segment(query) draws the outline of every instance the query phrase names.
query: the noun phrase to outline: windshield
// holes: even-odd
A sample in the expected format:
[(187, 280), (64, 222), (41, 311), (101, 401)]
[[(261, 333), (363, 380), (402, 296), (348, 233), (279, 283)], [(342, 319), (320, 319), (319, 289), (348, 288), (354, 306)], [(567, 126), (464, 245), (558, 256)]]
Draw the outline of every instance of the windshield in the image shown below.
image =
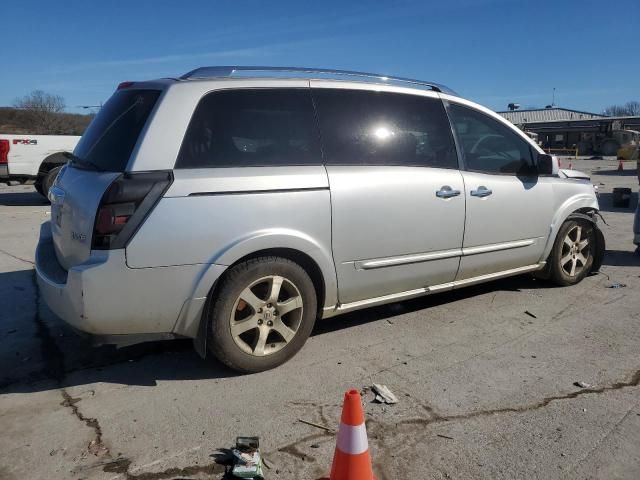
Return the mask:
[(118, 172), (124, 171), (139, 136), (161, 92), (157, 90), (134, 90), (128, 89), (118, 91), (108, 100), (86, 130), (74, 151), (74, 155), (78, 160), (77, 165), (81, 168), (88, 163), (98, 170)]

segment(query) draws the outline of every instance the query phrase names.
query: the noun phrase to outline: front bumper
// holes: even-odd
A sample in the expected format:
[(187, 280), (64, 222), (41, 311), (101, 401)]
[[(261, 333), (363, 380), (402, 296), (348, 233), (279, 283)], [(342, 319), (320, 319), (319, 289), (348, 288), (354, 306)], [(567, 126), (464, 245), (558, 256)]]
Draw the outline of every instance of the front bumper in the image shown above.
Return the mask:
[(40, 297), (55, 314), (74, 328), (83, 332), (98, 336), (104, 340), (97, 343), (127, 344), (176, 336), (194, 336), (197, 329), (192, 323), (200, 319), (194, 308), (197, 299), (192, 298), (196, 283), (202, 273), (203, 265), (189, 265), (136, 269), (127, 267), (125, 250), (94, 251), (88, 261), (64, 271), (56, 258), (49, 221), (41, 226), (40, 240), (36, 252), (36, 271)]

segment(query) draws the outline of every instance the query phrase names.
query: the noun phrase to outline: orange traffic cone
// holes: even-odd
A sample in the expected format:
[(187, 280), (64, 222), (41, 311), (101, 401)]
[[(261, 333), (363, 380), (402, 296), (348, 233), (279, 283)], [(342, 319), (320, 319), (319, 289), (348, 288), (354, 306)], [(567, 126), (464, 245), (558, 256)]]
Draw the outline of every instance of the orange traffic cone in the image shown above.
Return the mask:
[(332, 467), (330, 476), (330, 480), (375, 480), (372, 469), (372, 465), (369, 451), (361, 397), (357, 390), (349, 390), (345, 395), (340, 426), (338, 432)]
[(623, 171), (624, 170), (623, 165), (623, 163), (621, 159), (619, 162), (618, 169), (616, 170), (621, 171)]

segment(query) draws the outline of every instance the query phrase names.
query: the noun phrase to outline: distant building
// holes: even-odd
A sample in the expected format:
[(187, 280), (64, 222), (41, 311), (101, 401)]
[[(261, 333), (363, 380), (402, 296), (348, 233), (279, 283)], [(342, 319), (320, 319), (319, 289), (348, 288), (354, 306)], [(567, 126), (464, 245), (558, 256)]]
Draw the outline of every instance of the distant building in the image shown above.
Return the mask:
[(515, 110), (497, 112), (508, 120), (527, 132), (536, 134), (538, 143), (544, 148), (550, 150), (578, 150), (580, 154), (600, 153), (604, 155), (615, 155), (621, 144), (626, 143), (625, 135), (633, 135), (629, 130), (640, 131), (640, 116), (613, 117), (587, 112), (557, 107), (552, 107), (541, 109)]
[(557, 107), (551, 107), (551, 108), (503, 111), (497, 112), (508, 120), (517, 125), (526, 124), (534, 122), (543, 122), (563, 120), (579, 120), (596, 119), (605, 117), (604, 115), (581, 111)]

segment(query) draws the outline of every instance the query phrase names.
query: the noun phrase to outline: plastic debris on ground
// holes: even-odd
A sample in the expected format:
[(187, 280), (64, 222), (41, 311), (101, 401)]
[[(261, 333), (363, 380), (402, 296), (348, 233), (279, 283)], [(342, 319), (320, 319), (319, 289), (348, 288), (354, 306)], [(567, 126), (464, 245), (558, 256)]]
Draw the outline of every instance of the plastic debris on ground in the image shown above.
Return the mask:
[(579, 387), (581, 388), (588, 389), (593, 387), (594, 386), (590, 384), (582, 381), (576, 381), (578, 382), (574, 382), (574, 385)]
[(627, 285), (622, 283), (616, 282), (614, 282), (612, 283), (605, 288), (610, 288), (614, 289), (623, 288), (627, 287)]
[(231, 473), (236, 477), (241, 478), (260, 479), (264, 479), (262, 468), (262, 461), (259, 449), (259, 437), (237, 437), (236, 442), (236, 448), (232, 449), (234, 457), (234, 465)]
[(380, 403), (393, 404), (398, 403), (398, 399), (391, 391), (387, 386), (378, 384), (373, 384), (372, 389), (375, 394), (375, 401)]

